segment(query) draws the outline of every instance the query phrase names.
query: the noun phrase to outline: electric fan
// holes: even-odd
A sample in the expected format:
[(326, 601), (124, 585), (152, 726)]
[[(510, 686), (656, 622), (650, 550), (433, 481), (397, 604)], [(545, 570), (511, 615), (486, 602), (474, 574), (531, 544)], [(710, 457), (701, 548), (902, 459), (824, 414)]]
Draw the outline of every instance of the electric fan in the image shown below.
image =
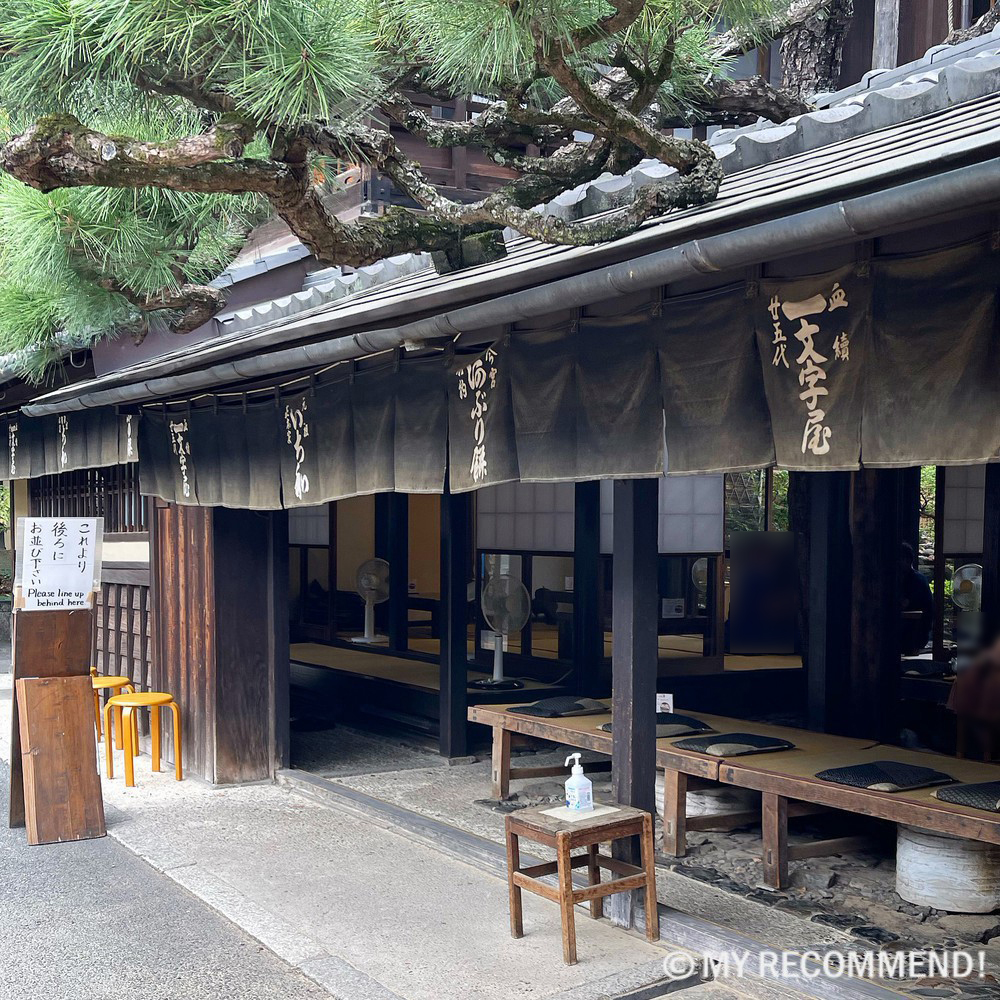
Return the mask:
[(508, 574), (502, 574), (492, 578), (482, 590), (481, 607), (485, 620), (494, 634), (494, 670), (492, 678), (473, 681), (470, 686), (494, 690), (522, 689), (523, 683), (516, 680), (505, 679), (503, 667), (503, 652), (504, 640), (512, 633), (520, 632), (528, 621), (531, 603), (529, 592), (520, 580)]
[(364, 635), (352, 638), (352, 642), (367, 644), (387, 643), (387, 636), (375, 634), (374, 610), (376, 605), (385, 602), (389, 596), (389, 563), (379, 558), (372, 558), (361, 564), (357, 571), (356, 580), (356, 590), (365, 602)]
[(978, 612), (981, 608), (982, 576), (982, 566), (971, 562), (956, 569), (952, 579), (952, 601), (959, 610), (969, 612)]

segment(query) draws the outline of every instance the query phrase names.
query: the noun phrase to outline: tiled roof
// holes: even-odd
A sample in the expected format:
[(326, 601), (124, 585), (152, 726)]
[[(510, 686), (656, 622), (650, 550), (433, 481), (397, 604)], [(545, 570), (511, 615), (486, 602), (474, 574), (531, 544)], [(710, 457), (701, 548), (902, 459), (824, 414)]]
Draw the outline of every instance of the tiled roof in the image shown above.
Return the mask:
[[(1000, 90), (1000, 26), (991, 33), (957, 45), (932, 47), (921, 59), (891, 71), (874, 70), (853, 87), (817, 98), (818, 109), (778, 125), (763, 121), (743, 128), (717, 130), (709, 142), (727, 175), (870, 132)], [(220, 335), (252, 330), (430, 268), (430, 257), (426, 254), (405, 254), (344, 274), (339, 267), (325, 268), (308, 276), (300, 292), (216, 316)], [(591, 217), (630, 203), (636, 189), (667, 177), (674, 169), (650, 158), (623, 175), (607, 175), (563, 193), (540, 209), (569, 221)], [(245, 267), (231, 281), (308, 255), (300, 243), (298, 257), (293, 246), (279, 251), (286, 257), (265, 258), (254, 272)], [(509, 244), (517, 237), (509, 230), (505, 235)]]

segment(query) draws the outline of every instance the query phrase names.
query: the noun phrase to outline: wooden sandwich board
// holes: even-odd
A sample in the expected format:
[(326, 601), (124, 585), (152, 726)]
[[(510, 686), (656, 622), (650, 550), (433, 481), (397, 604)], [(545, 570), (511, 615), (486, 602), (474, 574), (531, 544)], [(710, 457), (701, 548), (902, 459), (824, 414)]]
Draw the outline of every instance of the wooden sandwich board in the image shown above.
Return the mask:
[(29, 846), (102, 837), (107, 833), (97, 762), (92, 713), (92, 686), (89, 676), (21, 678), (16, 683), (20, 722), (27, 839)]
[[(13, 690), (9, 816), (9, 827), (19, 827), (25, 825), (25, 804), (22, 768), (18, 680), (30, 677), (83, 676), (88, 678), (93, 648), (93, 611), (84, 609), (65, 611), (15, 611), (13, 635)], [(92, 726), (93, 700), (92, 689), (81, 704), (86, 710)], [(96, 749), (90, 755), (95, 758)]]

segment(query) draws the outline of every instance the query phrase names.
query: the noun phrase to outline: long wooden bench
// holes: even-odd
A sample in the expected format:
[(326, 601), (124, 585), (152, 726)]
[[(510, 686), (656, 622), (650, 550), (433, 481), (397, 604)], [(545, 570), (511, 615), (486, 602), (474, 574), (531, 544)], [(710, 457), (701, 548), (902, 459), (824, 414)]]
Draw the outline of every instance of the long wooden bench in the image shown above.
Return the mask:
[(782, 888), (788, 884), (788, 861), (837, 853), (856, 847), (856, 837), (817, 841), (802, 845), (788, 845), (788, 811), (803, 803), (891, 821), (962, 838), (1000, 844), (1000, 817), (979, 810), (938, 801), (931, 787), (910, 792), (883, 792), (846, 786), (815, 778), (816, 773), (831, 768), (888, 760), (928, 767), (945, 772), (962, 784), (1000, 780), (1000, 766), (878, 744), (870, 749), (796, 754), (790, 752), (725, 760), (719, 770), (719, 780), (726, 784), (762, 792), (762, 851), (765, 882), (770, 888)]
[[(510, 780), (560, 776), (567, 772), (563, 766), (517, 767), (511, 765), (511, 736), (517, 734), (610, 756), (612, 752), (612, 736), (599, 728), (611, 720), (611, 713), (553, 719), (547, 719), (508, 713), (509, 705), (477, 705), (468, 710), (469, 721), (489, 726), (493, 729), (492, 768), (492, 797), (502, 800), (510, 795)], [(687, 791), (718, 784), (724, 760), (676, 748), (676, 737), (656, 740), (656, 767), (663, 771), (665, 781), (663, 839), (663, 853), (679, 858), (686, 853), (686, 835), (688, 831), (733, 829), (758, 822), (761, 816), (757, 810), (693, 817), (687, 817)], [(697, 717), (719, 733), (745, 731), (786, 739), (796, 745), (796, 749), (767, 755), (774, 759), (801, 756), (819, 752), (860, 751), (873, 746), (873, 741), (846, 738), (797, 729), (752, 723), (736, 719), (699, 713)], [(791, 805), (791, 815), (798, 816), (824, 811), (821, 806)], [(608, 761), (585, 766), (591, 771), (608, 770)]]

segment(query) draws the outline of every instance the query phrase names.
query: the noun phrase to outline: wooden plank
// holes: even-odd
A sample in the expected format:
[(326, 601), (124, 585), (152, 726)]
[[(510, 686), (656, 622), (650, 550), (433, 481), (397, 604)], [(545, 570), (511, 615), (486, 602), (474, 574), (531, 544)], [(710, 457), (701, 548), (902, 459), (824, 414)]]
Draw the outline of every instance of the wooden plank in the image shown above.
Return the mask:
[[(657, 575), (658, 479), (614, 481), (613, 548), (614, 568), (612, 659), (612, 712), (614, 723), (612, 738), (612, 785), (615, 802), (652, 812), (655, 807), (655, 772), (656, 768), (655, 705), (658, 652), (658, 596)], [(630, 928), (634, 921), (632, 893), (612, 896), (611, 917), (616, 924)], [(636, 865), (640, 860), (640, 846), (636, 837), (615, 843), (613, 851), (615, 858)]]
[(875, 0), (875, 23), (872, 57), (872, 68), (877, 69), (892, 69), (896, 67), (898, 57), (899, 35), (900, 0)]
[[(92, 611), (82, 609), (71, 611), (15, 611), (13, 617), (12, 666), (14, 689), (12, 693), (10, 793), (9, 798), (9, 827), (23, 827), (25, 819), (24, 790), (22, 776), (22, 760), (16, 750), (21, 744), (17, 689), (16, 682), (25, 677), (89, 676), (93, 646), (94, 618)], [(92, 694), (87, 713), (92, 725)]]
[(21, 678), (16, 682), (21, 741), (19, 755), (22, 761), (27, 835), (28, 844), (35, 845), (103, 837), (106, 833), (100, 778), (98, 774), (92, 717), (93, 693), (89, 676), (65, 676), (59, 677)]
[(600, 605), (600, 482), (581, 482), (575, 485), (574, 546), (573, 666), (574, 672), (574, 691), (580, 695), (594, 696), (600, 693), (600, 670), (604, 655), (604, 641)]
[(441, 560), (440, 583), (441, 594), (440, 683), (440, 751), (446, 757), (459, 757), (467, 754), (467, 685), (468, 663), (467, 640), (468, 605), (467, 588), (471, 573), (468, 542), (470, 523), (470, 496), (466, 494), (452, 494), (448, 489), (441, 497)]
[(762, 804), (763, 868), (765, 882), (770, 888), (778, 889), (786, 887), (788, 879), (788, 830), (787, 799), (783, 796), (769, 791), (762, 794)]

